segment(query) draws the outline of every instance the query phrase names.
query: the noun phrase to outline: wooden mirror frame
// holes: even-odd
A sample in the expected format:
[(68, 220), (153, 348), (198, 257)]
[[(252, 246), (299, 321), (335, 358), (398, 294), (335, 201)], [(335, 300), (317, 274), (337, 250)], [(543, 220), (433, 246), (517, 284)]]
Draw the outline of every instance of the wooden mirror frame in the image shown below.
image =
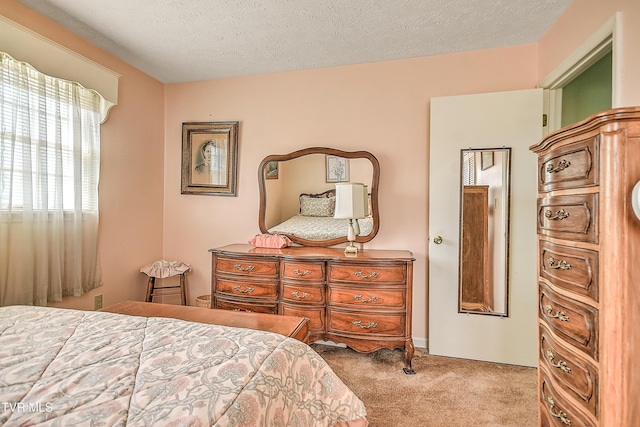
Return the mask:
[[(371, 214), (373, 221), (373, 228), (370, 233), (364, 236), (357, 236), (355, 242), (363, 243), (372, 240), (378, 232), (379, 228), (378, 191), (379, 185), (380, 167), (377, 158), (372, 154), (366, 151), (359, 151), (349, 152), (331, 148), (321, 147), (313, 147), (295, 151), (288, 154), (280, 155), (270, 155), (264, 158), (260, 164), (258, 170), (258, 178), (260, 198), (259, 217), (258, 222), (261, 233), (269, 233), (266, 223), (267, 196), (266, 191), (266, 175), (267, 165), (271, 162), (280, 162), (295, 159), (306, 155), (315, 154), (331, 155), (351, 159), (355, 159), (366, 158), (372, 163), (372, 179), (370, 184), (371, 202)], [(345, 236), (338, 238), (319, 240), (304, 239), (293, 235), (288, 235), (292, 242), (304, 246), (330, 246), (348, 242), (345, 231)]]

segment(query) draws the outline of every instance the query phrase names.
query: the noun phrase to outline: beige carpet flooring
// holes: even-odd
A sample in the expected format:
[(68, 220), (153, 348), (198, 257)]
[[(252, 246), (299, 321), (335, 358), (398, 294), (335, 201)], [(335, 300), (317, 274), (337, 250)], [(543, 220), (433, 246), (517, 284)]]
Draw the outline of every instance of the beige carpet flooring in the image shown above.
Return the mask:
[(528, 427), (537, 425), (537, 370), (532, 368), (428, 355), (424, 349), (416, 349), (412, 366), (418, 372), (414, 375), (405, 375), (402, 370), (403, 364), (403, 351), (382, 350), (369, 354), (361, 354), (347, 348), (316, 344), (311, 345), (364, 403), (367, 408), (370, 427), (421, 426), (436, 427), (479, 426), (496, 427), (501, 426)]

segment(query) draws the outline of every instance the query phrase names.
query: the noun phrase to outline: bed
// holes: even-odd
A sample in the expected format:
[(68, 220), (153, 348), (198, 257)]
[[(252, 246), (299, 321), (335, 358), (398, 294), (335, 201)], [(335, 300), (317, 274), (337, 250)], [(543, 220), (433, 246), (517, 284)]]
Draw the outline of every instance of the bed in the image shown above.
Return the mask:
[[(331, 217), (316, 217), (312, 216), (296, 215), (269, 229), (269, 233), (278, 234), (295, 235), (307, 239), (315, 240), (319, 239), (323, 240), (328, 239), (332, 239), (346, 236), (349, 223), (349, 219), (339, 219)], [(371, 217), (357, 220), (360, 228), (360, 235), (369, 235), (373, 228), (373, 221)]]
[[(269, 233), (292, 235), (312, 240), (326, 240), (338, 238), (346, 236), (350, 219), (333, 218), (335, 206), (335, 188), (321, 193), (303, 193), (299, 195), (299, 213), (268, 229)], [(360, 230), (360, 235), (365, 236), (370, 234), (373, 229), (373, 219), (370, 215), (365, 218), (357, 219)], [(371, 212), (371, 207), (369, 207), (367, 212)]]
[(335, 374), (321, 357), (305, 344), (293, 338), (270, 332), (161, 317), (145, 317), (122, 314), (42, 307), (12, 306), (0, 309), (0, 425), (175, 426), (366, 426), (365, 406)]

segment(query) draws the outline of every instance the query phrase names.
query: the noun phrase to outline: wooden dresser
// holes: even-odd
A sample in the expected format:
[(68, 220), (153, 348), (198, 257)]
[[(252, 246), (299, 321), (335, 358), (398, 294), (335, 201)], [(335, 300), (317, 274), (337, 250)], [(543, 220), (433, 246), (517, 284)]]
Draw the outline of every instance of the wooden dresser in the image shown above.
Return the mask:
[(542, 426), (634, 426), (640, 424), (640, 221), (633, 213), (630, 200), (632, 188), (640, 179), (640, 107), (606, 111), (549, 135), (540, 144), (530, 147), (538, 156), (538, 202), (537, 207), (539, 294), (539, 419)]
[(411, 333), (413, 259), (410, 251), (362, 250), (355, 256), (345, 256), (343, 248), (293, 247), (281, 249), (255, 248), (249, 245), (237, 244), (209, 250), (212, 254), (212, 279), (211, 284), (212, 308), (290, 315), (310, 318), (308, 342), (324, 340), (345, 344), (358, 352), (370, 352), (385, 348), (392, 349), (401, 348), (405, 350), (405, 373), (414, 373), (411, 365), (414, 349)]

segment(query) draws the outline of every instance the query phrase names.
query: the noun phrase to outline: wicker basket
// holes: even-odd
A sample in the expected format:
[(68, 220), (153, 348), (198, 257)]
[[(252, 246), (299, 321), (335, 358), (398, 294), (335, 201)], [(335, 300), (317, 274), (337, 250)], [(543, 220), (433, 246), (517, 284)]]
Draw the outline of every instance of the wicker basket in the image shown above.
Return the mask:
[(211, 295), (203, 295), (196, 298), (196, 305), (197, 307), (201, 307), (210, 308), (211, 306)]

